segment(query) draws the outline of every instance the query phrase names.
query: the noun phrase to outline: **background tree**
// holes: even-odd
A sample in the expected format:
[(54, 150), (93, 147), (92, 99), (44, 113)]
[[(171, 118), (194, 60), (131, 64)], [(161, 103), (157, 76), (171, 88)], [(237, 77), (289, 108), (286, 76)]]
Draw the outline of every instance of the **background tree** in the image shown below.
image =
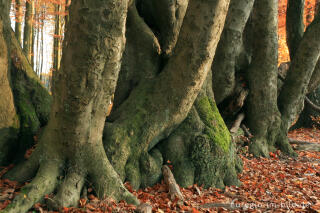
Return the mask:
[(15, 17), (16, 15), (15, 19), (16, 17), (15, 26), (15, 34), (19, 43), (22, 44), (22, 24), (23, 18), (22, 20), (23, 16), (23, 8), (21, 2), (21, 0), (16, 0), (15, 3), (16, 3), (15, 8), (16, 10)]
[(30, 0), (32, 1), (26, 1), (25, 23), (24, 27), (23, 46), (23, 50), (26, 56), (29, 61), (29, 63), (32, 63), (32, 58), (33, 34), (33, 28), (34, 10), (35, 10), (34, 3), (35, 3), (34, 0)]
[(10, 26), (9, 11), (10, 2), (4, 0), (1, 4), (1, 32), (0, 34), (2, 38), (1, 43), (2, 47), (1, 58), (1, 66), (0, 73), (3, 84), (1, 84), (1, 108), (0, 112), (1, 116), (1, 141), (1, 156), (0, 161), (1, 165), (5, 165), (10, 160), (14, 159), (18, 155), (23, 156), (23, 153), (34, 144), (33, 137), (37, 132), (41, 126), (43, 126), (47, 123), (50, 106), (51, 98), (34, 73), (30, 64), (22, 51), (21, 47), (15, 36), (15, 35)]

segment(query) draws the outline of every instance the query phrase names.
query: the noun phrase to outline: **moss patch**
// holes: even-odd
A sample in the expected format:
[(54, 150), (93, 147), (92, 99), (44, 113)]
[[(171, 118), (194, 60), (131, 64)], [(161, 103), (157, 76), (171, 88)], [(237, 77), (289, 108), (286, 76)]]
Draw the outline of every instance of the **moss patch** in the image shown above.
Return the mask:
[(197, 109), (202, 121), (204, 122), (207, 127), (206, 126), (205, 131), (204, 133), (209, 136), (210, 139), (219, 146), (226, 152), (228, 152), (230, 147), (231, 139), (230, 133), (229, 132), (223, 120), (215, 103), (212, 101), (206, 96), (198, 98), (198, 99), (195, 103)]
[(46, 125), (49, 119), (50, 110), (52, 98), (44, 87), (38, 81), (33, 78), (33, 76), (29, 77), (26, 72), (17, 68), (14, 64), (11, 66), (12, 70), (11, 71), (12, 87), (14, 98), (15, 105), (20, 122), (19, 147), (19, 152), (24, 153), (25, 150), (32, 146), (34, 142), (33, 137), (38, 131), (40, 127)]

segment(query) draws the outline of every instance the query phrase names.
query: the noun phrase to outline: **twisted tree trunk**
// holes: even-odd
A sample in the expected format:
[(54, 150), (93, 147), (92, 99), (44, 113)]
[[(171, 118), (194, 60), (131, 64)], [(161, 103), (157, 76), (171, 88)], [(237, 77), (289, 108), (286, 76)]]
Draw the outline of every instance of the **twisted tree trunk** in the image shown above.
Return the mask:
[[(70, 20), (67, 29), (60, 72), (55, 77), (54, 98), (50, 120), (36, 149), (28, 161), (9, 172), (7, 177), (22, 180), (37, 172), (33, 181), (24, 188), (5, 212), (24, 212), (46, 194), (53, 191), (57, 185), (57, 178), (61, 166), (65, 166), (68, 172), (62, 184), (58, 187), (56, 196), (51, 204), (56, 207), (75, 205), (86, 177), (92, 182), (99, 197), (110, 196), (118, 200), (123, 199), (129, 202), (138, 203), (137, 199), (124, 188), (121, 179), (127, 179), (135, 186), (149, 184), (150, 176), (155, 177), (162, 164), (160, 151), (154, 148), (160, 140), (168, 137), (187, 116), (203, 85), (209, 71), (226, 16), (229, 1), (222, 0), (190, 1), (173, 53), (159, 73), (147, 81), (141, 81), (115, 110), (106, 125), (105, 120), (108, 104), (115, 89), (123, 50), (125, 46), (124, 40), (126, 14), (128, 3), (124, 1), (107, 0), (93, 1), (76, 1), (72, 3)], [(217, 121), (219, 114), (213, 100), (205, 97), (199, 100), (199, 111), (214, 110), (214, 114), (202, 118), (208, 129), (203, 132), (211, 137), (204, 143), (212, 148), (212, 154), (228, 154), (233, 157), (235, 152), (230, 152), (231, 143), (229, 134), (221, 119)], [(223, 158), (222, 165), (214, 160), (218, 157), (210, 157), (215, 163), (209, 164), (212, 170), (215, 164), (221, 166), (221, 178), (219, 182), (214, 176), (205, 179), (204, 163), (195, 164), (202, 175), (199, 181), (208, 179), (208, 186), (225, 180), (227, 171), (234, 176), (234, 159)], [(151, 44), (156, 41), (150, 32), (142, 22), (138, 27)], [(128, 18), (132, 21), (140, 21), (132, 4)], [(199, 151), (195, 150), (193, 155), (201, 155), (204, 151), (199, 137)], [(102, 133), (104, 127), (104, 142), (105, 152), (102, 143)], [(148, 47), (152, 52), (156, 49)], [(25, 200), (26, 195), (29, 199)]]

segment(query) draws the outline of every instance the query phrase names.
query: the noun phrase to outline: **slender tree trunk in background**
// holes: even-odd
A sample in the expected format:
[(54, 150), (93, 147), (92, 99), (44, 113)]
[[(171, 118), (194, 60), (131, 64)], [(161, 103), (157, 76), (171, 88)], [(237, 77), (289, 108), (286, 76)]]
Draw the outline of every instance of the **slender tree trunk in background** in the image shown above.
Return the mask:
[(305, 0), (288, 0), (287, 8), (286, 23), (286, 27), (287, 43), (290, 55), (290, 59), (293, 60), (293, 58), (297, 50), (304, 33), (304, 15), (303, 17)]
[(235, 83), (236, 63), (236, 58), (239, 54), (242, 43), (242, 35), (253, 6), (254, 0), (231, 0), (230, 6), (227, 17), (224, 29), (220, 40), (218, 46), (212, 66), (213, 78), (213, 90), (215, 95), (215, 99), (217, 104), (221, 103), (225, 98), (231, 95), (234, 91), (236, 82)]
[(62, 29), (61, 31), (62, 25), (62, 18), (61, 14), (62, 10), (62, 5), (60, 4), (56, 4), (55, 7), (55, 14), (56, 12), (55, 19), (55, 28), (54, 35), (53, 54), (53, 71), (58, 71), (60, 66), (60, 62), (61, 50), (61, 39), (62, 33), (61, 35)]
[(29, 61), (29, 63), (31, 63), (32, 57), (32, 50), (33, 32), (32, 28), (33, 28), (34, 7), (34, 0), (29, 1), (26, 1), (26, 7), (25, 20), (24, 31), (23, 46), (23, 50)]
[[(42, 28), (40, 25), (36, 30), (36, 51), (37, 55), (36, 56), (36, 66), (35, 64), (36, 69), (35, 71), (38, 76), (39, 76), (39, 71), (40, 55), (40, 50), (39, 52), (40, 46), (40, 32)], [(40, 23), (40, 15), (38, 14), (39, 15), (35, 18), (37, 19), (37, 23)]]
[[(45, 25), (44, 20), (41, 20), (42, 24), (41, 23), (42, 27), (41, 32), (40, 42), (41, 40), (40, 47), (40, 51), (39, 49), (40, 54), (40, 58), (39, 71), (40, 80), (42, 81), (43, 64), (44, 50), (44, 23)], [(45, 12), (46, 11), (43, 11), (43, 16)]]
[(278, 59), (278, 39), (277, 35), (278, 23), (276, 18), (278, 13), (278, 0), (259, 0), (255, 2), (253, 16), (254, 27), (253, 32), (254, 39), (253, 44), (253, 55), (252, 62), (248, 71), (248, 80), (250, 92), (249, 94), (247, 106), (247, 121), (250, 129), (254, 136), (249, 150), (256, 156), (269, 156), (269, 148), (274, 146), (274, 145), (280, 124), (280, 114), (277, 105), (277, 85), (278, 71), (277, 67)]
[(16, 12), (15, 17), (16, 15), (15, 19), (16, 17), (15, 26), (15, 34), (17, 39), (20, 44), (22, 44), (22, 29), (23, 9), (21, 4), (21, 0), (15, 0), (16, 4), (15, 6), (16, 8)]
[(32, 27), (32, 36), (31, 51), (31, 65), (34, 70), (35, 68), (35, 62), (34, 64), (35, 57), (34, 52), (35, 54), (35, 41), (36, 31), (35, 27)]

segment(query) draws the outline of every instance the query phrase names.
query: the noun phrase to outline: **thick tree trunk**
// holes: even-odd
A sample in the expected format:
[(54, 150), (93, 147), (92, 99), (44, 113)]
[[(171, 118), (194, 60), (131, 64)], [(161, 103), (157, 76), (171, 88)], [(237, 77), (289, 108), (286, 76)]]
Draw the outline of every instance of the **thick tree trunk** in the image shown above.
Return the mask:
[[(75, 205), (86, 177), (92, 182), (99, 197), (110, 196), (118, 200), (122, 199), (136, 204), (138, 200), (124, 188), (121, 179), (127, 179), (135, 186), (151, 184), (158, 180), (163, 161), (161, 152), (155, 147), (160, 140), (166, 138), (187, 116), (207, 77), (226, 17), (229, 1), (222, 0), (190, 1), (178, 38), (175, 50), (160, 74), (149, 80), (140, 82), (114, 112), (105, 128), (105, 152), (102, 145), (102, 133), (105, 123), (107, 108), (115, 89), (125, 39), (124, 39), (127, 2), (114, 0), (96, 1), (74, 1), (71, 7), (69, 24), (67, 30), (60, 72), (56, 73), (54, 96), (50, 120), (36, 149), (28, 161), (9, 172), (6, 176), (21, 180), (28, 178), (39, 169), (33, 181), (22, 190), (5, 212), (16, 212), (25, 211), (44, 195), (53, 191), (57, 184), (56, 178), (62, 165), (66, 165), (68, 172), (62, 184), (58, 187), (56, 196), (51, 203), (54, 207)], [(216, 172), (222, 172), (220, 181), (205, 176), (206, 160), (198, 163), (196, 167), (202, 175), (197, 182), (208, 180), (208, 186), (223, 180), (223, 184), (235, 183), (235, 163), (229, 134), (213, 101), (206, 97), (199, 99), (199, 113), (206, 114), (206, 109), (214, 112), (208, 116), (203, 115), (202, 121), (209, 127), (202, 132), (211, 137), (204, 143), (212, 148), (211, 154), (221, 155), (226, 152), (229, 156), (219, 163), (216, 156), (209, 156), (210, 163), (209, 168), (215, 171), (214, 165), (220, 165)], [(198, 137), (198, 146), (194, 148), (194, 159), (206, 152), (201, 146), (204, 137)], [(141, 21), (133, 7), (128, 14), (132, 21)], [(145, 30), (152, 45), (156, 41), (142, 23), (139, 28)], [(233, 178), (228, 183), (226, 174)], [(114, 168), (110, 165), (108, 157)], [(29, 199), (25, 200), (26, 195)]]
[(297, 50), (304, 33), (304, 15), (303, 17), (305, 0), (288, 0), (287, 6), (286, 23), (286, 27), (287, 43), (290, 55), (291, 60), (293, 60), (293, 58)]
[(4, 212), (25, 212), (46, 194), (51, 193), (57, 186), (57, 178), (62, 165), (67, 165), (68, 173), (57, 191), (57, 195), (50, 204), (54, 207), (76, 205), (85, 179), (88, 175), (99, 197), (110, 196), (117, 200), (123, 199), (132, 203), (138, 203), (137, 199), (127, 191), (116, 173), (113, 169), (108, 160), (102, 145), (102, 133), (105, 122), (108, 104), (114, 91), (119, 70), (121, 58), (125, 40), (124, 36), (127, 5), (127, 1), (108, 0), (104, 1), (91, 1), (74, 1), (70, 10), (71, 17), (67, 30), (62, 60), (61, 71), (55, 74), (54, 98), (49, 122), (36, 149), (28, 161), (9, 172), (7, 176), (21, 181), (31, 176), (39, 168), (37, 174), (31, 183), (27, 185)]
[(239, 185), (239, 181), (236, 174), (242, 170), (242, 163), (235, 153), (235, 146), (232, 141), (230, 134), (222, 118), (214, 101), (212, 90), (211, 75), (209, 75), (204, 85), (187, 117), (182, 123), (168, 138), (157, 146), (160, 150), (163, 156), (164, 161), (170, 161), (173, 166), (173, 172), (176, 179), (180, 186), (186, 187), (196, 183), (205, 187), (217, 187), (222, 188), (226, 185)]
[(0, 166), (7, 162), (8, 158), (12, 152), (13, 143), (15, 142), (19, 128), (19, 120), (14, 105), (14, 101), (12, 91), (10, 85), (10, 46), (8, 45), (10, 42), (10, 36), (9, 13), (8, 15), (10, 2), (5, 0), (1, 0), (0, 3), (0, 61)]
[(255, 2), (253, 17), (254, 26), (253, 33), (254, 33), (253, 54), (252, 62), (248, 71), (248, 77), (250, 93), (249, 92), (247, 111), (247, 121), (250, 129), (254, 136), (249, 150), (256, 156), (269, 156), (269, 149), (274, 146), (274, 145), (280, 124), (280, 114), (277, 107), (277, 80), (278, 76), (277, 61), (278, 46), (277, 31), (278, 27), (277, 18), (278, 4), (276, 0), (261, 0)]
[(245, 27), (253, 6), (254, 0), (231, 0), (225, 25), (218, 46), (212, 66), (213, 78), (213, 90), (215, 95), (215, 99), (217, 104), (221, 103), (224, 99), (231, 95), (234, 91), (236, 82), (235, 80), (236, 66), (236, 61), (237, 57), (240, 53), (240, 49), (243, 43), (242, 35)]
[[(0, 34), (2, 38), (1, 47), (2, 51), (1, 68), (1, 89), (1, 100), (3, 101), (1, 104), (1, 124), (2, 126), (0, 135), (1, 139), (1, 156), (0, 165), (2, 165), (8, 160), (11, 160), (18, 155), (23, 156), (25, 150), (34, 144), (33, 136), (37, 134), (39, 128), (47, 123), (50, 109), (51, 98), (45, 88), (40, 84), (39, 80), (22, 51), (21, 45), (17, 40), (14, 33), (10, 27), (9, 19), (5, 19), (6, 12), (3, 12)], [(14, 150), (13, 154), (8, 150)], [(10, 156), (10, 159), (8, 159), (4, 156)]]
[(40, 127), (42, 127), (46, 125), (49, 119), (50, 109), (52, 99), (48, 92), (41, 83), (38, 77), (32, 68), (22, 50), (20, 45), (16, 39), (12, 30), (10, 30), (11, 40), (11, 46), (10, 44), (12, 63), (11, 69), (12, 83), (12, 88), (14, 96), (14, 100), (20, 122), (20, 128), (18, 144), (19, 144), (18, 152), (16, 154), (24, 153), (26, 149), (30, 148), (34, 143), (33, 136), (37, 134)]
[[(133, 90), (128, 98), (117, 108), (113, 112), (105, 129), (105, 147), (109, 158), (121, 178), (130, 181), (134, 188), (150, 184), (157, 180), (161, 166), (162, 157), (158, 150), (153, 148), (159, 141), (168, 137), (175, 128), (185, 119), (191, 108), (205, 79), (210, 67), (214, 52), (222, 29), (216, 26), (223, 26), (228, 4), (228, 2), (222, 1), (207, 1), (199, 3), (195, 1), (190, 1), (187, 10), (178, 39), (177, 45), (173, 54), (169, 59), (162, 72), (155, 78), (141, 81), (139, 85)], [(194, 29), (196, 21), (200, 27), (205, 26), (206, 29)], [(208, 17), (212, 17), (211, 21)]]
[(33, 29), (32, 31), (33, 26), (34, 8), (34, 0), (30, 0), (32, 1), (26, 1), (25, 23), (24, 28), (23, 47), (23, 51), (25, 54), (29, 62), (30, 64), (31, 62), (32, 56), (33, 34)]
[(128, 97), (133, 88), (137, 86), (140, 81), (147, 81), (155, 77), (160, 69), (161, 60), (160, 56), (161, 52), (161, 48), (157, 38), (141, 17), (140, 17), (134, 4), (133, 6), (129, 8), (127, 21), (126, 26), (126, 45), (122, 60), (121, 68), (114, 97), (113, 108), (117, 109)]

